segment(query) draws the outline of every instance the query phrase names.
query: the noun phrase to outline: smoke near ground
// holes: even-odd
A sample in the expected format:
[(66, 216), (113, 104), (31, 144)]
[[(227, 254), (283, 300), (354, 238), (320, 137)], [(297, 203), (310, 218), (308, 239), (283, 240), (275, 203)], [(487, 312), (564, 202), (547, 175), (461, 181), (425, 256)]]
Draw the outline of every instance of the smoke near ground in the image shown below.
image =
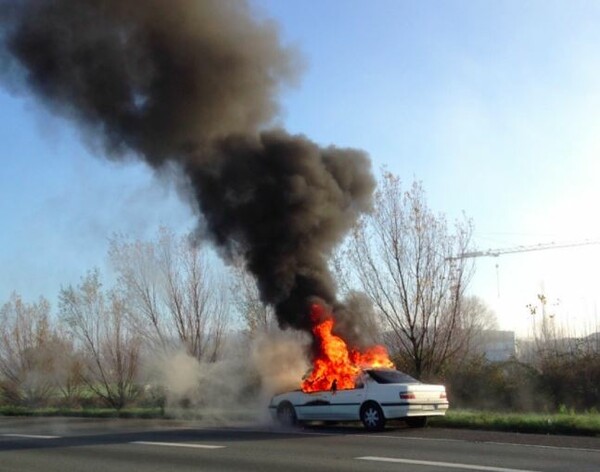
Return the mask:
[(296, 51), (281, 42), (276, 24), (255, 15), (247, 1), (215, 0), (147, 0), (142, 4), (136, 0), (0, 0), (0, 60), (3, 82), (21, 92), (31, 93), (53, 111), (74, 120), (92, 143), (100, 144), (109, 158), (120, 159), (135, 156), (159, 171), (177, 165), (187, 176), (183, 188), (193, 196), (201, 216), (198, 233), (213, 240), (225, 256), (244, 256), (248, 270), (256, 277), (263, 301), (274, 306), (281, 326), (309, 330), (308, 305), (316, 297), (333, 306), (336, 302), (334, 284), (325, 262), (330, 252), (362, 213), (370, 208), (374, 182), (367, 156), (362, 151), (332, 147), (323, 148), (303, 136), (292, 136), (282, 130), (268, 130), (278, 117), (278, 94), (297, 79), (302, 63)]
[[(206, 422), (211, 422), (220, 424), (244, 421), (265, 421), (269, 418), (267, 406), (271, 397), (275, 394), (299, 388), (299, 381), (310, 366), (305, 352), (310, 344), (310, 338), (304, 333), (289, 331), (273, 330), (259, 336), (248, 343), (232, 342), (224, 358), (212, 363), (200, 362), (182, 349), (164, 353), (149, 361), (146, 369), (164, 397), (166, 414), (175, 417), (181, 416), (187, 418), (196, 417)], [(155, 387), (149, 384), (149, 389)]]
[(287, 331), (279, 331), (273, 330), (258, 337), (252, 342), (251, 357), (253, 365), (261, 380), (261, 394), (263, 399), (267, 399), (276, 394), (298, 388), (298, 382), (306, 373), (310, 366), (305, 354), (307, 346), (310, 342), (310, 338), (302, 333)]

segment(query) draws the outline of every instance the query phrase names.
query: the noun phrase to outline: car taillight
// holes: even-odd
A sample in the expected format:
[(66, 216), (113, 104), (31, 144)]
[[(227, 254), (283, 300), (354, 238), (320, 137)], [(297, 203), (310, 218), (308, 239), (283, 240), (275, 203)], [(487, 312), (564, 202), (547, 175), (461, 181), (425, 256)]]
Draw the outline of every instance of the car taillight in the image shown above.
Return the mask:
[(401, 392), (399, 395), (401, 400), (402, 399), (405, 400), (414, 399), (416, 398), (415, 394), (411, 392), (412, 393), (405, 392)]
[(440, 399), (447, 399), (447, 397), (446, 392), (442, 392), (441, 394), (440, 392)]

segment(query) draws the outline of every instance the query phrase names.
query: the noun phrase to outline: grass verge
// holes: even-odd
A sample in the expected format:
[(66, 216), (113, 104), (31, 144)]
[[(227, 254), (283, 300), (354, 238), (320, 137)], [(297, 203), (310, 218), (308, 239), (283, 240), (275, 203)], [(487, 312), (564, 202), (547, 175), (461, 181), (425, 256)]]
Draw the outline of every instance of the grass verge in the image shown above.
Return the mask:
[[(525, 433), (550, 434), (560, 434), (586, 436), (600, 436), (600, 413), (595, 412), (585, 413), (564, 412), (553, 414), (531, 413), (511, 413), (469, 410), (451, 410), (443, 417), (431, 417), (428, 424), (433, 427), (456, 428)], [(217, 411), (212, 410), (208, 412), (184, 410), (180, 411), (170, 411), (166, 413), (159, 408), (128, 408), (120, 410), (105, 408), (91, 408), (87, 409), (73, 408), (33, 408), (9, 406), (2, 406), (0, 410), (0, 416), (59, 417), (113, 418), (196, 419), (204, 419), (218, 422), (219, 418), (235, 419), (241, 421), (254, 419), (248, 411), (233, 412), (229, 411), (222, 415)]]
[(451, 410), (443, 417), (431, 418), (429, 424), (435, 427), (457, 428), (526, 433), (547, 434), (558, 434), (588, 436), (600, 436), (600, 414), (596, 412), (588, 413), (558, 413), (554, 414), (534, 413), (517, 413), (464, 410)]
[(128, 408), (119, 410), (108, 408), (92, 408), (88, 409), (74, 408), (54, 408), (50, 407), (44, 408), (34, 408), (11, 406), (0, 407), (0, 416), (17, 416), (40, 417), (78, 417), (101, 418), (168, 418), (160, 408)]
[(0, 416), (52, 417), (74, 417), (97, 418), (125, 418), (199, 420), (214, 424), (235, 422), (256, 421), (256, 412), (246, 409), (235, 410), (229, 409), (202, 409), (170, 408), (166, 411), (158, 407), (146, 407), (126, 408), (119, 410), (108, 408), (58, 408), (54, 407), (38, 408), (11, 406), (0, 406)]

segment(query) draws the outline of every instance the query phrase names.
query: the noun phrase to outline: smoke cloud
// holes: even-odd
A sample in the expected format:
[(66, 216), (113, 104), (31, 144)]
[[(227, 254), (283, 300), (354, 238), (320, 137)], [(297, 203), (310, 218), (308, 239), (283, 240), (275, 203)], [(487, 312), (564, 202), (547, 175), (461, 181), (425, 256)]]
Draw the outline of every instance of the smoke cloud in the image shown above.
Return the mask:
[(306, 333), (274, 329), (252, 340), (231, 339), (226, 347), (227, 355), (212, 363), (201, 362), (182, 348), (158, 352), (156, 356), (149, 355), (145, 360), (146, 375), (151, 381), (150, 387), (162, 386), (159, 396), (164, 395), (165, 409), (168, 415), (176, 417), (192, 417), (219, 424), (262, 421), (268, 420), (267, 406), (271, 397), (275, 394), (297, 388), (298, 382), (309, 367), (305, 354), (311, 340)]
[(298, 52), (282, 43), (275, 23), (255, 15), (247, 1), (213, 0), (18, 0), (0, 0), (0, 61), (4, 83), (33, 94), (54, 112), (73, 119), (92, 141), (101, 143), (108, 157), (119, 160), (134, 155), (159, 171), (175, 164), (186, 174), (186, 189), (194, 196), (202, 217), (198, 232), (208, 237), (227, 255), (243, 256), (249, 270), (257, 279), (263, 301), (275, 306), (280, 326), (309, 330), (308, 304), (316, 297), (333, 306), (336, 302), (334, 284), (325, 262), (331, 250), (353, 224), (360, 213), (369, 210), (374, 184), (367, 155), (362, 151), (332, 147), (323, 148), (303, 136), (294, 136), (272, 127), (279, 113), (277, 94), (297, 80), (302, 64)]

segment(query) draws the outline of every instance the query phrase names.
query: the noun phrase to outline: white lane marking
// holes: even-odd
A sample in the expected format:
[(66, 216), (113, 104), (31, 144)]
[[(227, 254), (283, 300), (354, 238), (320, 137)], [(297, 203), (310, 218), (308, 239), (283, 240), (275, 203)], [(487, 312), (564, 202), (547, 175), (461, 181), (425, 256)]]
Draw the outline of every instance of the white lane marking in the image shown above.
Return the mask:
[(11, 434), (2, 434), (2, 436), (7, 437), (27, 438), (36, 439), (57, 439), (62, 437), (60, 436), (44, 435), (40, 435), (20, 434), (13, 433)]
[(495, 441), (479, 441), (486, 444), (499, 445), (519, 446), (524, 447), (529, 447), (545, 449), (566, 450), (585, 452), (589, 452), (600, 453), (599, 449), (586, 448), (582, 448), (563, 446), (556, 446), (544, 445), (530, 444), (508, 443), (501, 442)]
[(563, 446), (558, 446), (535, 444), (513, 443), (509, 442), (493, 441), (486, 440), (464, 439), (438, 438), (411, 437), (407, 436), (378, 435), (373, 434), (356, 434), (355, 436), (369, 438), (381, 438), (401, 440), (439, 442), (461, 442), (481, 444), (519, 447), (534, 448), (561, 450), (565, 450), (600, 453), (600, 449)]
[(495, 467), (479, 465), (457, 463), (441, 462), (428, 461), (404, 459), (370, 456), (366, 456), (362, 457), (357, 457), (354, 459), (361, 460), (399, 463), (438, 467), (481, 471), (492, 472), (537, 472), (535, 471), (518, 469)]
[(219, 428), (198, 426), (196, 427), (189, 427), (189, 429), (208, 431), (225, 431), (248, 433), (277, 434), (290, 434), (316, 436), (356, 437), (373, 438), (371, 439), (382, 438), (400, 440), (438, 442), (454, 442), (484, 444), (507, 446), (537, 448), (545, 449), (566, 450), (587, 452), (600, 453), (600, 449), (562, 446), (556, 446), (533, 444), (512, 443), (508, 442), (480, 440), (441, 438), (429, 438), (405, 436), (399, 436), (376, 434), (360, 434), (337, 432), (325, 433), (327, 432), (312, 432), (300, 430), (288, 429), (269, 429), (225, 427)]
[(310, 432), (292, 429), (274, 429), (240, 428), (226, 427), (220, 428), (204, 427), (200, 426), (198, 427), (192, 427), (191, 429), (206, 431), (222, 431), (235, 432), (250, 433), (273, 434), (287, 434), (323, 436), (349, 436), (349, 435), (337, 433), (332, 433)]
[(224, 448), (227, 446), (217, 445), (194, 444), (190, 443), (177, 443), (161, 442), (139, 441), (134, 441), (130, 443), (132, 444), (147, 445), (152, 446), (156, 446), (179, 447), (191, 448), (206, 449), (219, 449)]
[[(374, 438), (397, 439), (405, 440), (426, 441), (433, 441), (456, 442), (474, 442), (467, 440), (460, 439), (442, 438), (426, 438), (422, 437), (400, 436), (387, 435), (375, 434), (354, 434), (353, 436), (369, 438)], [(475, 442), (481, 442), (480, 440)]]

